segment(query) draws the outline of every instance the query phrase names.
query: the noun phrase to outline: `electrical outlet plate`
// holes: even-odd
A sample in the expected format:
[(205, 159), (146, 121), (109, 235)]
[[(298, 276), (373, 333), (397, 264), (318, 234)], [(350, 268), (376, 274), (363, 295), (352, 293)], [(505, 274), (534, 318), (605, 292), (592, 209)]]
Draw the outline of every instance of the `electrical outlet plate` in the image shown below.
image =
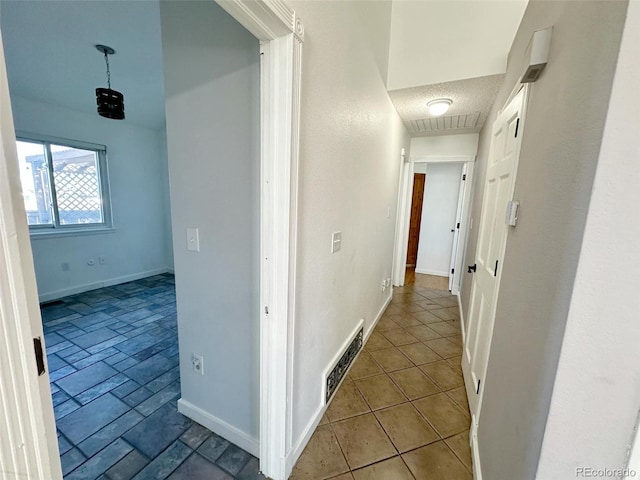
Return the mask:
[(203, 356), (199, 354), (193, 353), (192, 356), (192, 365), (194, 372), (201, 374), (199, 375), (204, 375), (204, 365)]
[(199, 236), (199, 228), (188, 227), (186, 230), (187, 250), (189, 251), (198, 252), (200, 251)]

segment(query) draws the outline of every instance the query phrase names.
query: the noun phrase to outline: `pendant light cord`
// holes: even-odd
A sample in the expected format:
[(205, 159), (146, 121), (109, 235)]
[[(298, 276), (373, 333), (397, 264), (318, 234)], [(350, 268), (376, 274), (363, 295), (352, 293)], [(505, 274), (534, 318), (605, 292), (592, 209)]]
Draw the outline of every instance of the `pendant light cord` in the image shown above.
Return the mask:
[(106, 66), (107, 74), (107, 78), (108, 88), (111, 89), (111, 85), (110, 81), (111, 77), (110, 74), (110, 70), (108, 56), (107, 52), (105, 50), (104, 54)]

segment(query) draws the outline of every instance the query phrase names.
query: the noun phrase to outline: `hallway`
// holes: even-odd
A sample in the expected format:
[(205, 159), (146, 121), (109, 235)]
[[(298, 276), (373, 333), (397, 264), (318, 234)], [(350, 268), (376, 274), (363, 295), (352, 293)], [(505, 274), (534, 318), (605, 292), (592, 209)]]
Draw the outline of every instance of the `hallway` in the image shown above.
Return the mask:
[(326, 413), (294, 468), (291, 479), (381, 480), (395, 479), (472, 480), (469, 441), (470, 418), (460, 364), (462, 347), (457, 299), (446, 291), (434, 290), (414, 285), (395, 288), (393, 299), (331, 403)]

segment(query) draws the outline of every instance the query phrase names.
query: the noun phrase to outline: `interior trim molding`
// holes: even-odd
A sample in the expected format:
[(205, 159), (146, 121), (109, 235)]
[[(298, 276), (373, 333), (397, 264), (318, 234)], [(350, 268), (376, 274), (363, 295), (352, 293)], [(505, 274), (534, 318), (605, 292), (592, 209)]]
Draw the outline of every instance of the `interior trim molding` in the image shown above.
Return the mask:
[(413, 155), (409, 157), (411, 163), (449, 163), (453, 162), (460, 163), (471, 162), (475, 162), (476, 158), (476, 155)]
[(173, 269), (164, 267), (164, 268), (155, 269), (137, 273), (108, 279), (92, 283), (79, 285), (72, 287), (51, 292), (40, 294), (39, 299), (40, 302), (47, 302), (59, 299), (68, 296), (86, 292), (97, 289), (125, 283), (165, 273), (173, 273)]
[(260, 388), (259, 393), (260, 429), (259, 456), (261, 473), (274, 480), (286, 480), (286, 459), (292, 445), (293, 412), (291, 403), (293, 384), (296, 272), (299, 139), (301, 100), (302, 50), (305, 31), (302, 21), (283, 0), (215, 0), (221, 7), (260, 40), (261, 155), (260, 274)]
[(192, 419), (203, 426), (233, 443), (255, 456), (259, 455), (259, 443), (257, 439), (219, 418), (205, 411), (182, 398), (177, 401), (178, 412)]
[(425, 274), (434, 276), (447, 277), (448, 279), (449, 275), (448, 272), (444, 271), (439, 271), (428, 269), (420, 269), (416, 268), (414, 273), (421, 274)]

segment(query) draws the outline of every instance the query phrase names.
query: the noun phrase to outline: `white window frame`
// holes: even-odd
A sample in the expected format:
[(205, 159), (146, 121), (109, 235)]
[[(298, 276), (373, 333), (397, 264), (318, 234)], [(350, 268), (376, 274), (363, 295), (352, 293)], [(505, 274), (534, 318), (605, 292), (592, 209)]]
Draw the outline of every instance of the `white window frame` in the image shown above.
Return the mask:
[[(102, 233), (113, 230), (113, 225), (107, 156), (107, 149), (105, 145), (97, 144), (81, 141), (17, 131), (16, 136), (16, 141), (43, 144), (47, 161), (48, 175), (52, 199), (52, 208), (53, 224), (29, 225), (30, 236), (33, 238), (98, 233)], [(98, 160), (98, 181), (100, 192), (103, 222), (99, 222), (83, 224), (71, 224), (65, 225), (60, 223), (56, 194), (52, 158), (50, 144), (96, 152)]]

